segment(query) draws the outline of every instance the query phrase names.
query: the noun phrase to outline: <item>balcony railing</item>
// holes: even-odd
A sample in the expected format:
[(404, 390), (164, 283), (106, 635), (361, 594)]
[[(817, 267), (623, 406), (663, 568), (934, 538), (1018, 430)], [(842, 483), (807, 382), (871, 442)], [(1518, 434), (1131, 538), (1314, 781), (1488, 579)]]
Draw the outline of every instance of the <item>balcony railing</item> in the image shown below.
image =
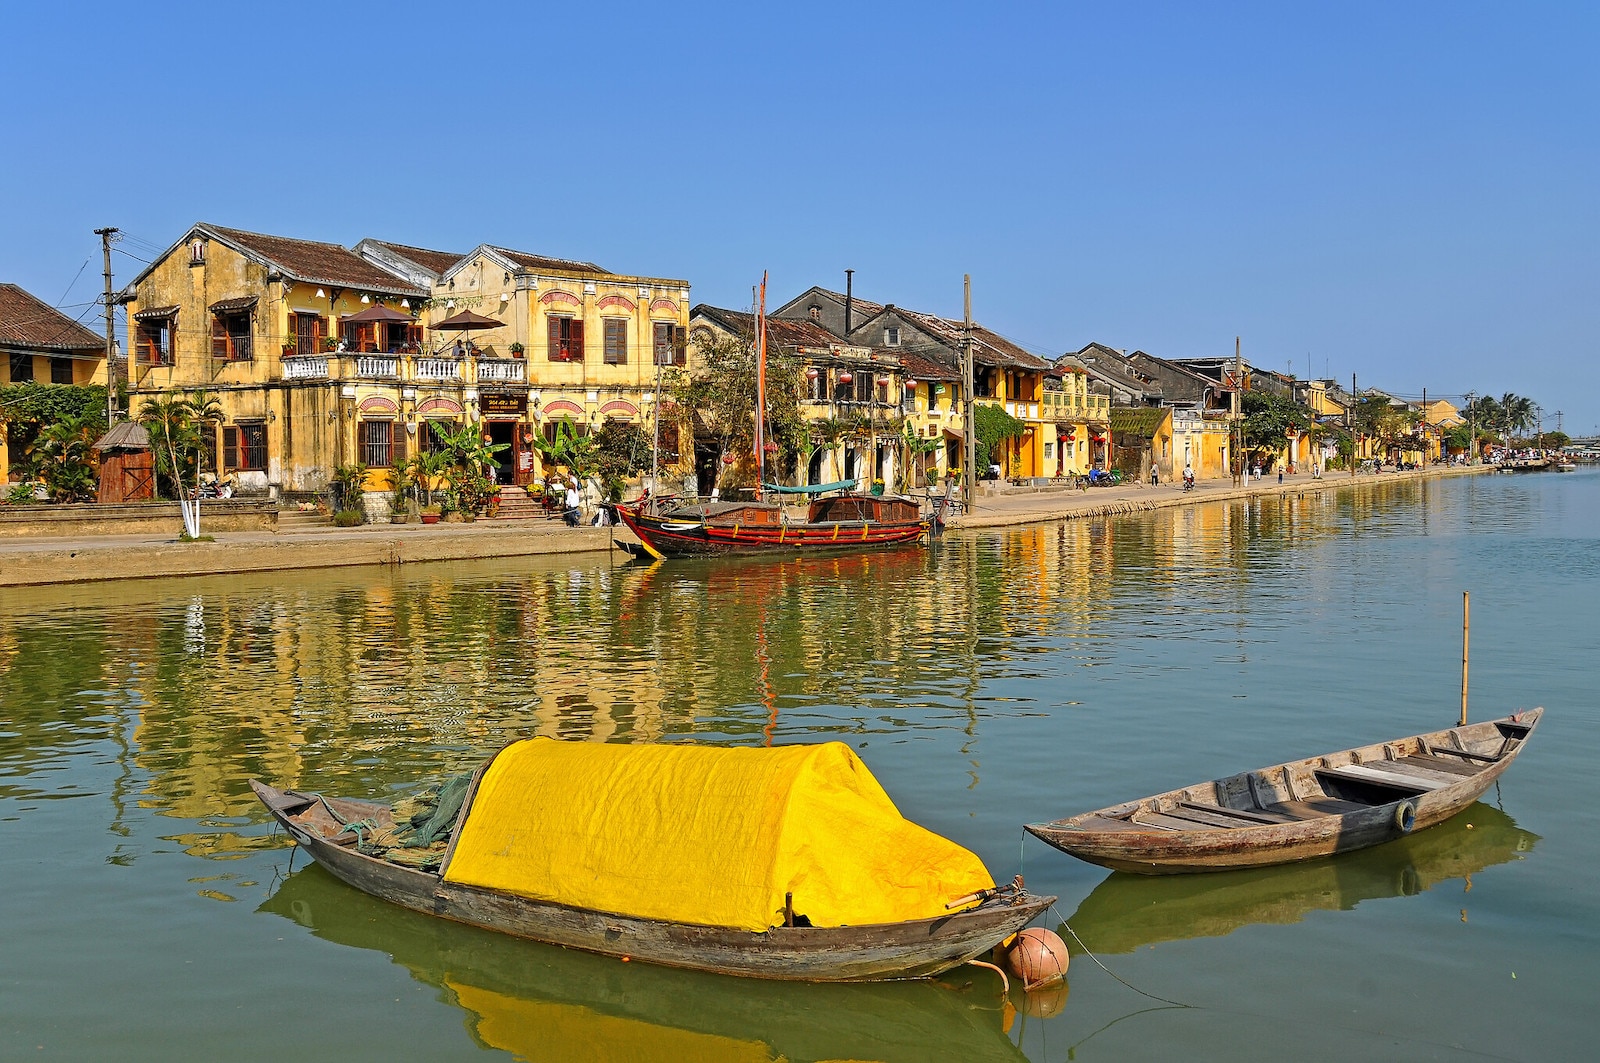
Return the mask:
[(325, 379), (329, 377), (329, 359), (325, 356), (308, 356), (304, 357), (285, 357), (282, 361), (282, 375), (284, 380), (309, 379)]
[(464, 378), (463, 363), (454, 359), (421, 357), (416, 360), (416, 379), (430, 381), (458, 381)]
[(399, 374), (399, 360), (395, 357), (373, 356), (363, 355), (356, 358), (356, 373), (357, 377), (380, 378), (396, 378)]
[(523, 383), (526, 379), (526, 362), (521, 360), (498, 360), (480, 359), (477, 364), (477, 378), (479, 382), (510, 383)]

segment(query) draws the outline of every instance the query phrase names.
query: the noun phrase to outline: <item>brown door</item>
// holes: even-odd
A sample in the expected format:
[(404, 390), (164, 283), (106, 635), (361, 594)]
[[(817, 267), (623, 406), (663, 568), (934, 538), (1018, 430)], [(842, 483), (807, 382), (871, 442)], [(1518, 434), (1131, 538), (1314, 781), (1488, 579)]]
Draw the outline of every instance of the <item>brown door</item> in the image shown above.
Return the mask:
[(319, 348), (318, 327), (319, 319), (316, 315), (306, 314), (296, 314), (296, 328), (297, 350), (300, 355), (310, 355), (318, 353)]

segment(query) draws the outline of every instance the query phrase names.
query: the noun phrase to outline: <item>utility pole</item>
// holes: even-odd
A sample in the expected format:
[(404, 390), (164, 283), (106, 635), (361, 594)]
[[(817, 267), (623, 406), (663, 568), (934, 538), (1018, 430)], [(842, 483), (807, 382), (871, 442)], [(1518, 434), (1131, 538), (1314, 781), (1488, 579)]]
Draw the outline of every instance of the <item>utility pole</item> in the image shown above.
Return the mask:
[(1234, 382), (1234, 388), (1231, 396), (1232, 404), (1232, 415), (1234, 423), (1235, 451), (1233, 466), (1233, 481), (1235, 486), (1239, 486), (1242, 477), (1246, 475), (1242, 415), (1242, 392), (1244, 385), (1242, 362), (1242, 349), (1240, 337), (1236, 336), (1236, 348)]
[(1469, 433), (1468, 466), (1477, 465), (1477, 449), (1475, 425), (1476, 401), (1476, 393), (1470, 391), (1466, 393), (1467, 403), (1467, 409), (1469, 416)]
[(1358, 397), (1356, 374), (1352, 371), (1351, 401), (1349, 411), (1348, 426), (1350, 430), (1352, 447), (1350, 462), (1350, 474), (1353, 478), (1356, 473), (1356, 461), (1357, 455), (1356, 438), (1353, 419), (1355, 405)]
[(971, 301), (970, 294), (970, 273), (964, 276), (964, 320), (962, 365), (964, 410), (963, 425), (963, 463), (965, 474), (963, 479), (964, 499), (967, 512), (973, 512), (975, 501), (976, 457), (974, 387), (974, 379)]
[(121, 231), (113, 226), (93, 230), (95, 234), (101, 237), (102, 242), (104, 273), (104, 293), (105, 353), (107, 370), (106, 383), (106, 417), (108, 430), (114, 424), (117, 407), (116, 402), (116, 393), (119, 376), (115, 360), (115, 335), (111, 259), (111, 244)]

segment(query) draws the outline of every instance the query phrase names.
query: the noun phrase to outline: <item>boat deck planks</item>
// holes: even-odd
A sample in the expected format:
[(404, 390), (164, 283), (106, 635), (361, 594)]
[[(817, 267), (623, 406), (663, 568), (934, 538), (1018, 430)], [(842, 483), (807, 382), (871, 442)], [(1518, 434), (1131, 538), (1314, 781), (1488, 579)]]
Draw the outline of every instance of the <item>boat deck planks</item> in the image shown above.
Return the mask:
[(1243, 772), (1052, 822), (1026, 825), (1027, 831), (1071, 855), (1115, 869), (1148, 874), (1170, 874), (1272, 865), (1367, 847), (1443, 821), (1473, 803), (1515, 760), (1543, 714), (1540, 708), (1501, 718)]

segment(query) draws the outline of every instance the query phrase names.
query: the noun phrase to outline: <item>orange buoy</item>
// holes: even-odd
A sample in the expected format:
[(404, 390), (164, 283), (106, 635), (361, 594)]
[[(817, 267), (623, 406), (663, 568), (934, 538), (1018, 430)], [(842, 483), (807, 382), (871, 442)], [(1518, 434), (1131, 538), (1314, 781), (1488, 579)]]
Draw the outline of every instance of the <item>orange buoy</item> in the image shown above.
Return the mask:
[(1065, 978), (1069, 963), (1069, 954), (1064, 942), (1058, 934), (1042, 928), (1027, 928), (1020, 932), (1006, 954), (1007, 965), (1028, 990), (1058, 982)]

